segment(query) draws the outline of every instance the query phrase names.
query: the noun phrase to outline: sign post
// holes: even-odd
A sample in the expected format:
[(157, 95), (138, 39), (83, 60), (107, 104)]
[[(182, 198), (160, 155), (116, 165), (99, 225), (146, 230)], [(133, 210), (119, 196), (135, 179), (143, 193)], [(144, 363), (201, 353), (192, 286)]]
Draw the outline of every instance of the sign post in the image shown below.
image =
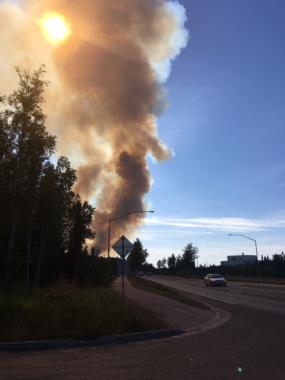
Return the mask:
[(131, 251), (133, 247), (133, 244), (123, 235), (112, 247), (116, 252), (122, 259), (122, 296), (124, 299), (125, 293), (125, 259)]

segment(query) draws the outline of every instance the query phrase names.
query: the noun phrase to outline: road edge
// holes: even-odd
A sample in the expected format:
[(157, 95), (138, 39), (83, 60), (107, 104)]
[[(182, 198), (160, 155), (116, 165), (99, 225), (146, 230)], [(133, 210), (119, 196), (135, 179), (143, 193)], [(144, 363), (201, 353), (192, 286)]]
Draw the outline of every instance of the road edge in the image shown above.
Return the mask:
[(229, 312), (223, 309), (215, 307), (203, 301), (199, 301), (212, 311), (213, 317), (204, 323), (198, 324), (187, 329), (182, 330), (176, 329), (165, 329), (148, 331), (136, 333), (109, 336), (105, 336), (92, 340), (57, 339), (51, 340), (22, 341), (14, 342), (0, 342), (0, 352), (21, 352), (62, 350), (69, 349), (92, 348), (98, 348), (115, 345), (124, 344), (140, 344), (148, 342), (156, 343), (162, 340), (166, 341), (203, 333), (221, 326), (228, 322), (232, 316)]
[(35, 351), (62, 350), (60, 349), (89, 348), (104, 347), (106, 346), (122, 344), (142, 342), (165, 339), (184, 334), (184, 330), (172, 329), (164, 329), (160, 330), (156, 330), (137, 333), (108, 336), (101, 337), (94, 340), (77, 340), (67, 339), (45, 340), (29, 341), (7, 342), (0, 342), (0, 352), (12, 352)]

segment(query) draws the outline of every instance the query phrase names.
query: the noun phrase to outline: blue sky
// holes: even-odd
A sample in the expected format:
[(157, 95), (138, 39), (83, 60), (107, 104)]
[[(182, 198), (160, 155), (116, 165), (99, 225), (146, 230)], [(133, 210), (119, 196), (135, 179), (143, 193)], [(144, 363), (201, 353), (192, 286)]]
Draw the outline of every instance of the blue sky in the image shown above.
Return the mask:
[(173, 158), (162, 163), (149, 163), (154, 182), (150, 193), (147, 198), (149, 204), (156, 212), (137, 233), (150, 253), (149, 261), (155, 263), (161, 257), (180, 253), (183, 246), (190, 242), (199, 247), (200, 263), (217, 263), (229, 254), (254, 253), (254, 244), (245, 239), (227, 236), (229, 232), (242, 233), (257, 239), (260, 254), (271, 254), (285, 250), (285, 154), (284, 148), (285, 134), (285, 78), (284, 74), (285, 60), (284, 36), (285, 32), (285, 2), (281, 0), (181, 0), (187, 11), (190, 38), (188, 46), (175, 62), (171, 76), (167, 84), (169, 106), (159, 119), (159, 132), (162, 139), (174, 152)]

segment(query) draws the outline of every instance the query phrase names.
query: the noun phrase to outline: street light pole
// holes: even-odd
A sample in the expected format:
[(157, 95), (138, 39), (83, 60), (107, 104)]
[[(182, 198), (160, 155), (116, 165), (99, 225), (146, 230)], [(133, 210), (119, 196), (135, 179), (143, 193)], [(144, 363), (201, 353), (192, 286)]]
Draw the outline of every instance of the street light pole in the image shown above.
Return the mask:
[(108, 224), (108, 260), (110, 257), (110, 247), (111, 231), (111, 223), (116, 220), (120, 219), (132, 214), (141, 213), (154, 213), (154, 211), (153, 210), (147, 211), (149, 210), (137, 210), (135, 211), (131, 211), (116, 217), (109, 219)]
[(250, 237), (240, 234), (234, 234), (230, 233), (229, 236), (239, 236), (245, 238), (254, 242), (255, 246), (256, 255), (257, 261), (257, 274), (259, 277), (259, 265), (258, 256), (257, 241), (254, 239)]
[(257, 242), (258, 241), (254, 240), (256, 253), (257, 261), (257, 276), (261, 275), (260, 274), (259, 266), (258, 255)]

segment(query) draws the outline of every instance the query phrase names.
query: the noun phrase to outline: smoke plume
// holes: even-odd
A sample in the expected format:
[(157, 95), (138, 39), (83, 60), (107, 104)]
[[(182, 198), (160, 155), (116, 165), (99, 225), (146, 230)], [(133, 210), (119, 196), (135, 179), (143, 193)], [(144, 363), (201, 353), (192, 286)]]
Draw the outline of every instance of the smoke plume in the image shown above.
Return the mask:
[[(58, 149), (60, 154), (67, 154), (78, 171), (78, 182), (75, 189), (83, 196), (96, 202), (94, 225), (97, 234), (96, 245), (106, 249), (106, 233), (109, 219), (130, 211), (145, 209), (144, 196), (150, 189), (150, 175), (147, 164), (147, 158), (149, 154), (156, 160), (165, 160), (169, 155), (169, 151), (158, 138), (156, 126), (156, 118), (163, 109), (165, 101), (163, 84), (170, 74), (172, 62), (182, 49), (186, 46), (188, 35), (184, 27), (186, 16), (184, 8), (176, 1), (156, 0), (80, 0), (29, 0), (16, 5), (8, 0), (0, 3), (0, 40), (3, 59), (0, 68), (2, 76), (6, 77), (0, 88), (0, 92), (15, 85), (9, 74), (14, 65), (32, 62), (33, 65), (41, 63), (46, 64), (51, 84), (46, 105), (48, 116), (48, 129), (58, 136)], [(38, 21), (48, 11), (58, 12), (63, 15), (70, 25), (71, 34), (67, 40), (60, 44), (53, 46), (46, 41), (40, 29)], [(141, 222), (142, 214), (134, 214), (112, 224), (112, 239), (118, 238), (120, 234), (133, 229)]]

